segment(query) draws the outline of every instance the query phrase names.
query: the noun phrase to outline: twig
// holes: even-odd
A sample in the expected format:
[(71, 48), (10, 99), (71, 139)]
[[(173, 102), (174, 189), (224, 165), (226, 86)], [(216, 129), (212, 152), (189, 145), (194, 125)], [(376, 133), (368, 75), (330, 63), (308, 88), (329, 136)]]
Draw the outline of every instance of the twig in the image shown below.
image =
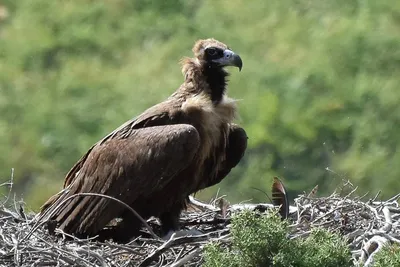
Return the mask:
[(193, 249), (193, 251), (188, 254), (184, 257), (170, 265), (167, 266), (170, 267), (178, 267), (183, 266), (201, 253), (203, 249), (203, 246), (201, 246), (198, 248)]
[(148, 266), (151, 262), (155, 260), (158, 256), (166, 250), (174, 246), (175, 246), (191, 242), (191, 243), (196, 242), (207, 240), (210, 236), (208, 234), (204, 235), (194, 236), (187, 236), (175, 238), (175, 232), (168, 241), (164, 243), (149, 255), (146, 258), (139, 266), (140, 267)]
[(13, 186), (14, 174), (14, 168), (12, 168), (11, 171), (10, 181), (2, 184), (0, 186), (7, 185), (9, 186), (9, 189), (8, 194), (5, 201), (1, 204), (4, 205), (7, 203), (10, 198)]

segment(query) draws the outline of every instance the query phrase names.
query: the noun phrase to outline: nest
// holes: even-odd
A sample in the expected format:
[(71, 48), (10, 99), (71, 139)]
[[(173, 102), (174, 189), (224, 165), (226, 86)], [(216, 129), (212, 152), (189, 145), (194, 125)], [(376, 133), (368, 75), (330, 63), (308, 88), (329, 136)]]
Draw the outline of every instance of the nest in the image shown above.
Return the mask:
[[(184, 235), (174, 234), (167, 240), (161, 239), (149, 229), (157, 229), (159, 225), (157, 220), (153, 218), (149, 220), (143, 229), (143, 235), (126, 244), (118, 244), (111, 241), (107, 242), (99, 242), (92, 239), (77, 239), (56, 229), (57, 235), (50, 235), (45, 223), (41, 223), (35, 213), (28, 213), (24, 211), (23, 204), (8, 197), (0, 206), (0, 266), (136, 266), (201, 266), (203, 261), (202, 254), (203, 249), (206, 244), (213, 241), (219, 241), (228, 244), (232, 241), (229, 232), (232, 214), (245, 209), (256, 210), (260, 213), (275, 207), (271, 204), (237, 204), (231, 205), (221, 197), (208, 204), (190, 197), (191, 203), (189, 209), (182, 213), (181, 220), (182, 228), (188, 230), (195, 229), (201, 231), (202, 235)], [(313, 193), (301, 195), (295, 199), (294, 205), (290, 206), (288, 218), (291, 224), (291, 238), (301, 238), (310, 234), (312, 228), (321, 227), (338, 232), (347, 239), (355, 263), (360, 263), (364, 266), (369, 266), (374, 254), (387, 243), (400, 243), (400, 231), (398, 223), (393, 223), (399, 220), (400, 212), (398, 201), (400, 194), (386, 201), (378, 201), (377, 197), (364, 201), (362, 197), (353, 197), (355, 189), (345, 196), (335, 193), (327, 197), (314, 197)]]

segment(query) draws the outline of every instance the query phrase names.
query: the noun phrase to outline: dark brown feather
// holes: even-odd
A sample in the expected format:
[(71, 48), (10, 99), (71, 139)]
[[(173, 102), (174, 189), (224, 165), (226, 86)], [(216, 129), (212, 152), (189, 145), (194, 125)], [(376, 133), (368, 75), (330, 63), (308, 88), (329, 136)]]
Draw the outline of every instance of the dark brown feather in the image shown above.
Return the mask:
[(309, 198), (314, 198), (316, 196), (318, 189), (318, 185), (316, 185), (310, 192), (307, 196)]
[[(200, 143), (198, 134), (195, 128), (191, 126), (181, 124), (167, 127), (156, 126), (137, 130), (132, 133), (129, 138), (118, 140), (112, 139), (100, 146), (95, 147), (92, 151), (85, 164), (70, 186), (70, 191), (67, 196), (80, 192), (94, 192), (109, 195), (131, 205), (138, 199), (146, 198), (167, 185), (172, 177), (188, 166), (193, 159)], [(116, 217), (123, 211), (123, 207), (108, 199), (86, 197), (73, 199), (59, 211), (59, 215), (54, 219), (61, 222), (60, 228), (72, 233), (93, 235), (112, 219)], [(150, 148), (148, 140), (153, 140)], [(170, 158), (172, 154), (176, 155), (171, 159)], [(134, 149), (138, 146), (142, 149)], [(141, 192), (141, 195), (134, 193)], [(103, 179), (104, 175), (108, 179)]]
[(280, 179), (274, 176), (274, 180), (272, 186), (272, 199), (273, 205), (279, 207), (279, 212), (282, 217), (283, 218), (287, 218), (289, 214), (289, 203), (288, 198), (285, 187), (284, 186)]
[(185, 82), (166, 100), (148, 109), (136, 118), (128, 121), (93, 145), (71, 169), (66, 176), (63, 190), (49, 199), (42, 207), (41, 214), (45, 219), (56, 221), (59, 228), (69, 233), (82, 237), (91, 236), (101, 233), (110, 221), (118, 217), (122, 218), (118, 236), (111, 234), (114, 239), (128, 239), (140, 226), (140, 221), (127, 211), (122, 205), (109, 199), (81, 196), (65, 201), (68, 197), (81, 192), (102, 194), (110, 196), (126, 203), (141, 215), (144, 219), (154, 216), (160, 217), (164, 232), (177, 229), (180, 212), (185, 206), (189, 195), (221, 181), (241, 159), (247, 146), (247, 136), (242, 128), (232, 124), (236, 110), (235, 101), (225, 97), (226, 75), (221, 66), (214, 71), (209, 68), (210, 64), (203, 56), (204, 47), (212, 45), (220, 49), (226, 49), (226, 45), (212, 39), (198, 41), (193, 49), (197, 59), (185, 59), (182, 70), (185, 76)]

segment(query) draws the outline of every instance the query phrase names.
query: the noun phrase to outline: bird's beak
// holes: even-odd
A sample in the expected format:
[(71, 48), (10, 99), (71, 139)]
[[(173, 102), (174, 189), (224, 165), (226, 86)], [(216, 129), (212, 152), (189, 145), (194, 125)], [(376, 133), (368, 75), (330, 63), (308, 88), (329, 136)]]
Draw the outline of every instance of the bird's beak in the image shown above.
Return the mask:
[(214, 62), (218, 63), (223, 66), (234, 66), (239, 68), (239, 71), (241, 71), (243, 63), (242, 64), (242, 60), (240, 56), (236, 54), (232, 51), (228, 49), (225, 49), (223, 53), (223, 57), (213, 60)]

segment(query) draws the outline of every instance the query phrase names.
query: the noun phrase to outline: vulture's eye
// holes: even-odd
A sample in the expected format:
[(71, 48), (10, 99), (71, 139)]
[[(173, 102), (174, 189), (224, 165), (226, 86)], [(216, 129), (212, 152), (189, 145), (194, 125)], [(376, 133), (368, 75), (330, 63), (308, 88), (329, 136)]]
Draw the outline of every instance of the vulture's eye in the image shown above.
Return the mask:
[(217, 50), (214, 48), (209, 48), (208, 50), (207, 48), (207, 53), (211, 56), (215, 56), (217, 54)]

